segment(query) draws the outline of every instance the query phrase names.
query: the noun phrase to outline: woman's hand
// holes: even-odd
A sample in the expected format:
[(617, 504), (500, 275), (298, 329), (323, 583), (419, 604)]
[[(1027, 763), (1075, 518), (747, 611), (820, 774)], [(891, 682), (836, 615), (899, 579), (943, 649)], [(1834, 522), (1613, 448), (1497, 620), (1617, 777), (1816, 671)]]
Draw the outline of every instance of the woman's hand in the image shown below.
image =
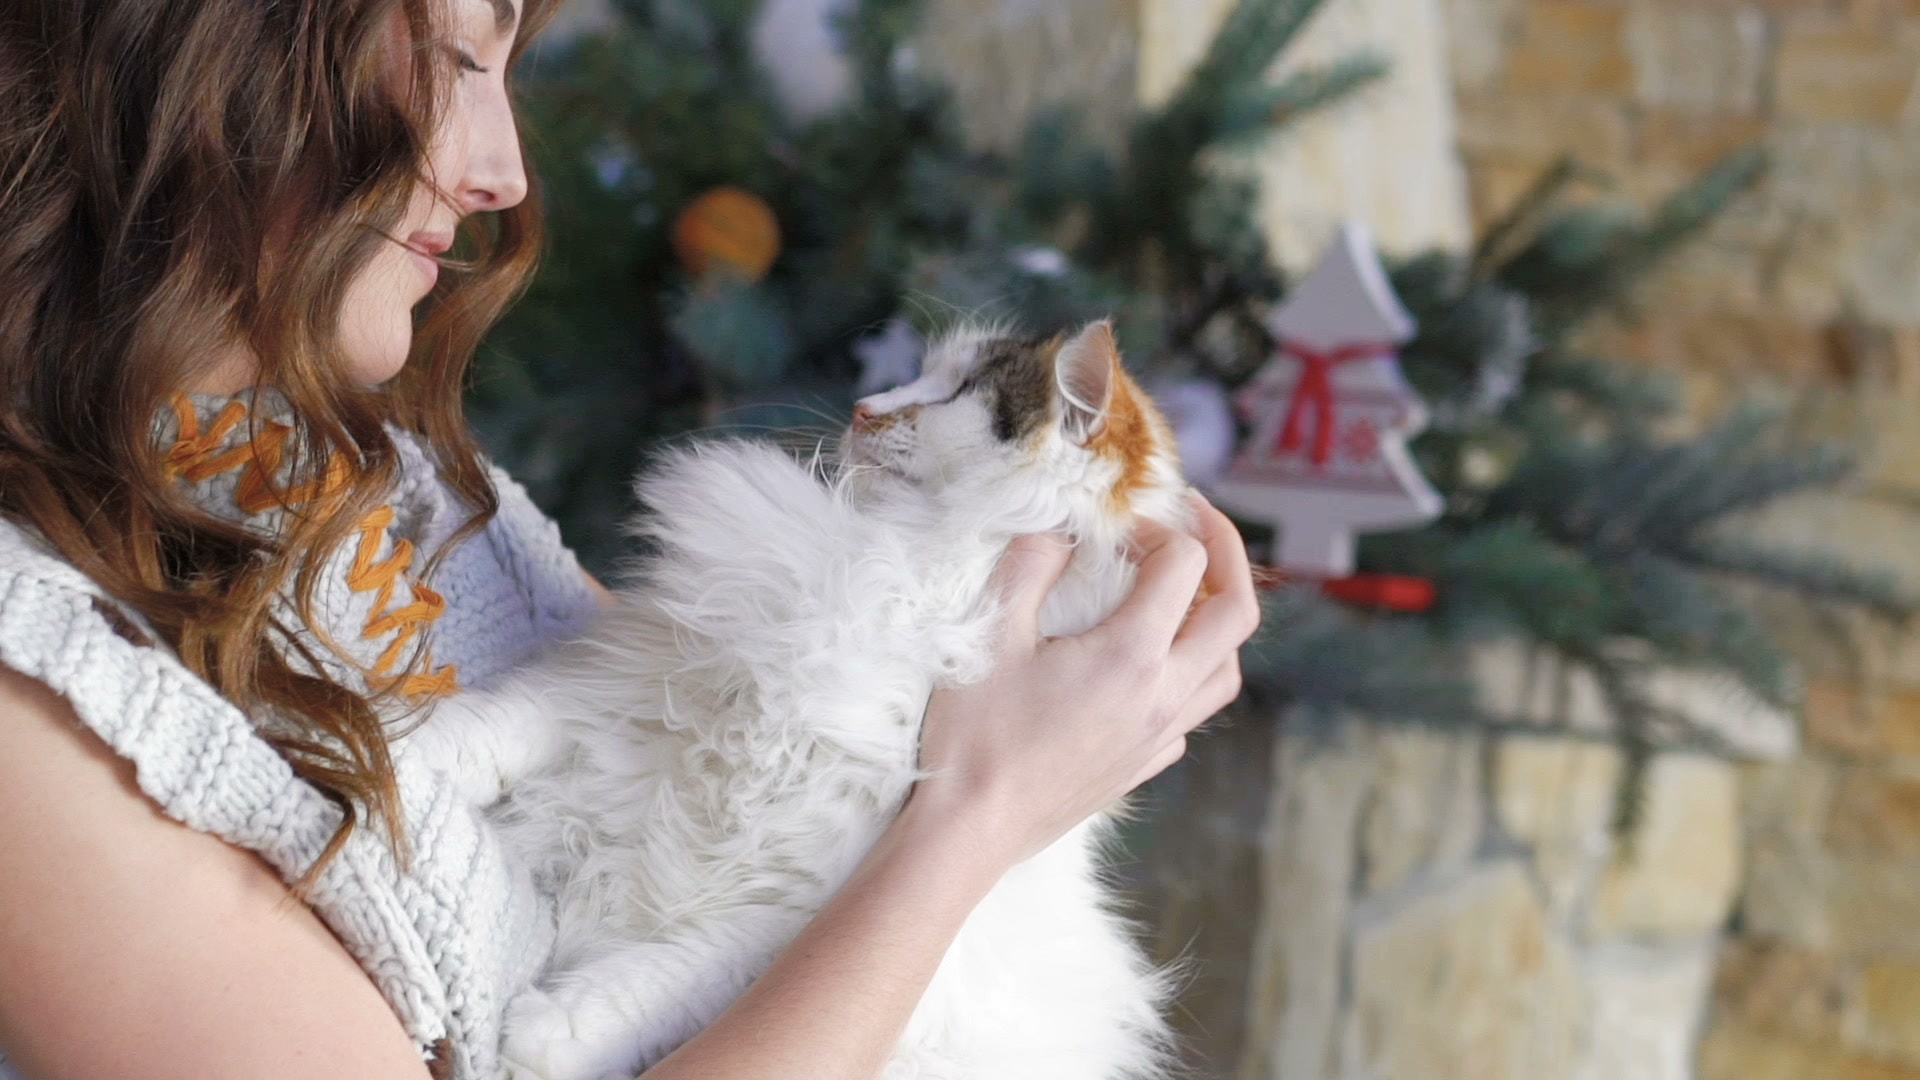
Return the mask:
[[(992, 584), (1006, 600), (1007, 615), (994, 672), (983, 682), (934, 692), (922, 727), (921, 765), (932, 774), (917, 786), (908, 806), (962, 823), (1005, 867), (1029, 857), (1180, 758), (1188, 733), (1237, 697), (1241, 686), (1238, 650), (1258, 626), (1259, 610), (1242, 539), (1229, 520), (1197, 494), (1198, 539), (1143, 520), (1133, 536), (1141, 560), (1135, 589), (1105, 621), (1078, 637), (1042, 638), (1036, 626), (1041, 604), (1068, 564), (1071, 548), (1056, 536), (1017, 537), (996, 568)], [(1212, 593), (1186, 616), (1203, 579)]]

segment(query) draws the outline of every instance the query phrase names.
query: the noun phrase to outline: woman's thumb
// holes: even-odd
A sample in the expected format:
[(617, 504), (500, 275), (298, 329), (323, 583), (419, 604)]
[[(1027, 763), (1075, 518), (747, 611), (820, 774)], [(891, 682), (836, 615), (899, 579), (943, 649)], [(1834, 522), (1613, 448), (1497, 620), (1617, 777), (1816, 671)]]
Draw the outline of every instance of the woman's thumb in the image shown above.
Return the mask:
[(1005, 614), (1002, 631), (1006, 641), (1030, 641), (1038, 637), (1038, 615), (1043, 602), (1070, 562), (1074, 546), (1063, 533), (1018, 535), (1011, 541), (994, 569), (990, 582), (1002, 600)]

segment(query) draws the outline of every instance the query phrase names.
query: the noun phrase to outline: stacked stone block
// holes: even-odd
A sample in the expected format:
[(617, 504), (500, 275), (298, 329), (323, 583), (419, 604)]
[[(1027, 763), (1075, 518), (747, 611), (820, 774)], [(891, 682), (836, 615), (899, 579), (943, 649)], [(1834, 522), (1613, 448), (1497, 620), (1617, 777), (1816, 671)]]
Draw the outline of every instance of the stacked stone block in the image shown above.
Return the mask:
[[(1702, 413), (1768, 383), (1816, 395), (1808, 422), (1815, 430), (1872, 437), (1870, 468), (1862, 490), (1798, 504), (1755, 524), (1779, 539), (1830, 543), (1920, 581), (1920, 525), (1909, 493), (1920, 489), (1920, 3), (1886, 0), (1449, 0), (1461, 141), (1476, 218), (1496, 217), (1539, 170), (1569, 151), (1614, 176), (1620, 192), (1645, 205), (1733, 147), (1759, 141), (1772, 148), (1774, 175), (1646, 288), (1643, 312), (1600, 331), (1598, 345), (1679, 376)], [(1920, 653), (1911, 634), (1870, 637), (1864, 658), (1812, 646), (1805, 746), (1794, 758), (1739, 768), (1740, 838), (1747, 868), (1717, 960), (1704, 1033), (1693, 1060), (1703, 1080), (1920, 1080)]]

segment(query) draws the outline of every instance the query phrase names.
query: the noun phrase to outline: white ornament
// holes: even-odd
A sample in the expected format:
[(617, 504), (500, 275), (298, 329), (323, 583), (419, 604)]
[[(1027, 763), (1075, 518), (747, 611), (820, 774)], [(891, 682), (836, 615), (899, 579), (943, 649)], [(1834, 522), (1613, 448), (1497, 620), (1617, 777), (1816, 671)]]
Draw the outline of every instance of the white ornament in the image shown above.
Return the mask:
[(835, 16), (851, 7), (851, 0), (765, 0), (753, 30), (752, 44), (757, 61), (772, 81), (789, 120), (803, 125), (844, 105), (853, 93), (853, 73), (834, 24)]
[(880, 333), (861, 339), (852, 348), (861, 363), (862, 372), (855, 388), (856, 396), (863, 397), (910, 383), (918, 377), (920, 365), (925, 349), (924, 341), (907, 320), (895, 316)]
[(1280, 346), (1277, 355), (1240, 391), (1235, 403), (1253, 423), (1248, 443), (1210, 492), (1220, 507), (1276, 525), (1280, 533), (1273, 559), (1281, 569), (1304, 576), (1343, 577), (1353, 572), (1356, 533), (1412, 527), (1436, 518), (1444, 504), (1413, 463), (1405, 440), (1425, 427), (1428, 410), (1399, 373), (1396, 349), (1414, 335), (1415, 323), (1394, 295), (1364, 226), (1349, 222), (1312, 271), (1271, 314), (1266, 324)]
[(1466, 485), (1481, 490), (1490, 489), (1504, 479), (1507, 471), (1497, 455), (1485, 447), (1473, 446), (1463, 452), (1460, 459), (1460, 475)]
[(1173, 429), (1183, 474), (1190, 483), (1207, 490), (1219, 479), (1232, 457), (1235, 439), (1235, 426), (1231, 403), (1223, 387), (1215, 381), (1202, 378), (1157, 381), (1145, 387)]
[(1010, 250), (1009, 256), (1014, 265), (1023, 272), (1032, 276), (1054, 278), (1064, 276), (1072, 266), (1066, 255), (1057, 248), (1046, 245), (1024, 245)]

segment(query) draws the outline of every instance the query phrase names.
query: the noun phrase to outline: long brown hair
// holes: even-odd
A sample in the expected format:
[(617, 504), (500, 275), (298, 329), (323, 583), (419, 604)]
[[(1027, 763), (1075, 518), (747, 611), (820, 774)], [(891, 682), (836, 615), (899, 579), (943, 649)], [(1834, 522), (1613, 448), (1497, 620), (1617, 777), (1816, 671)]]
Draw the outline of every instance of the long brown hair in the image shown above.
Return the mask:
[[(398, 459), (383, 422), (419, 433), (435, 448), (446, 479), (478, 512), (459, 537), (483, 525), (498, 503), (460, 408), (461, 387), (474, 347), (531, 275), (540, 237), (537, 201), (467, 222), (462, 273), (448, 274), (426, 306), (404, 371), (377, 391), (352, 385), (341, 357), (338, 326), (346, 290), (399, 225), (427, 172), (426, 157), (450, 75), (441, 47), (414, 47), (405, 74), (411, 92), (396, 92), (390, 36), (397, 13), (415, 43), (432, 43), (444, 0), (10, 0), (0, 8), (0, 391), (0, 513), (33, 526), (103, 589), (144, 615), (192, 671), (248, 712), (269, 711), (282, 721), (262, 729), (300, 775), (335, 798), (346, 814), (318, 870), (359, 822), (376, 817), (404, 856), (394, 776), (378, 699), (321, 679), (271, 605), (290, 581), (307, 623), (319, 564), (390, 491)], [(236, 339), (260, 359), (255, 387), (275, 387), (293, 407), (299, 433), (286, 444), (293, 476), (317, 476), (327, 463), (348, 462), (357, 482), (292, 514), (281, 536), (271, 537), (200, 510), (164, 472), (154, 416)], [(514, 60), (550, 14), (555, 0), (524, 0)], [(297, 219), (299, 242), (274, 246)]]

